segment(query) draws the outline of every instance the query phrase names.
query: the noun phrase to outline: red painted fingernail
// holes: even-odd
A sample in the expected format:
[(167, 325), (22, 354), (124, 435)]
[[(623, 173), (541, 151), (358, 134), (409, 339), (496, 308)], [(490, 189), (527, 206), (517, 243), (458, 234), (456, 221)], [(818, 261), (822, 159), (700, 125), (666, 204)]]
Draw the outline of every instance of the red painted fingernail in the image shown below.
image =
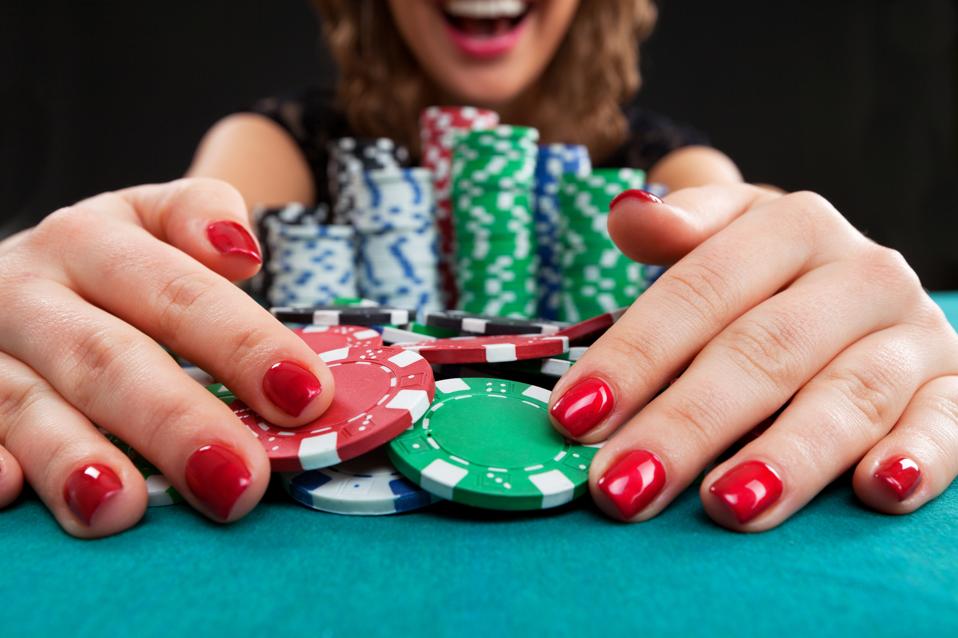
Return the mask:
[(615, 209), (620, 202), (630, 199), (645, 203), (654, 203), (659, 204), (663, 203), (661, 199), (653, 194), (647, 191), (639, 189), (630, 189), (622, 192), (613, 199), (610, 204), (610, 211)]
[(710, 487), (709, 491), (720, 499), (735, 515), (739, 522), (743, 524), (751, 520), (770, 506), (781, 496), (783, 485), (780, 476), (768, 465), (759, 461), (748, 461), (729, 470)]
[(206, 229), (208, 238), (215, 249), (219, 252), (226, 255), (238, 255), (249, 259), (258, 264), (262, 263), (262, 258), (256, 242), (247, 230), (237, 222), (227, 220), (210, 223)]
[(556, 402), (551, 409), (551, 414), (562, 427), (573, 436), (581, 436), (596, 426), (607, 416), (614, 406), (614, 400), (611, 389), (606, 382), (598, 378), (587, 378), (580, 381), (567, 390)]
[(613, 503), (624, 519), (630, 519), (640, 512), (658, 495), (665, 483), (665, 470), (660, 460), (651, 452), (644, 450), (636, 450), (623, 455), (612, 465), (598, 481), (597, 486)]
[(921, 477), (921, 469), (915, 461), (903, 456), (892, 459), (878, 469), (874, 476), (880, 483), (894, 494), (898, 501), (903, 501), (909, 497), (919, 485)]
[(320, 382), (310, 371), (298, 364), (291, 361), (283, 361), (272, 365), (263, 377), (263, 389), (268, 398), (283, 411), (295, 417), (299, 415), (314, 398), (320, 394), (322, 388)]
[(123, 486), (118, 476), (107, 466), (100, 464), (89, 464), (72, 472), (67, 479), (64, 488), (64, 498), (68, 506), (75, 516), (89, 527), (96, 512), (104, 502), (121, 491)]
[(196, 450), (189, 458), (186, 465), (186, 479), (192, 493), (218, 518), (226, 521), (236, 502), (251, 482), (251, 474), (238, 454), (220, 445), (206, 445)]

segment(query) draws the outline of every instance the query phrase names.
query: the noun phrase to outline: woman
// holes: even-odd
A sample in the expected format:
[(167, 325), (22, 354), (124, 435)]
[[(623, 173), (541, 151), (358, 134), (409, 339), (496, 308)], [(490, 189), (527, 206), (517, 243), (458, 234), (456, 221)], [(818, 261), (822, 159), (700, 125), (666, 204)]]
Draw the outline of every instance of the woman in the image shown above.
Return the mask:
[[(246, 214), (250, 204), (314, 200), (323, 195), (322, 142), (339, 134), (388, 135), (415, 146), (415, 113), (427, 103), (468, 103), (495, 108), (506, 122), (535, 125), (547, 141), (585, 142), (599, 163), (636, 165), (674, 191), (664, 203), (641, 191), (624, 192), (612, 205), (609, 230), (624, 253), (643, 262), (675, 264), (555, 387), (550, 413), (559, 431), (589, 443), (611, 437), (592, 464), (591, 490), (600, 508), (620, 520), (644, 520), (657, 514), (727, 447), (783, 408), (767, 430), (708, 473), (701, 485), (703, 505), (714, 520), (734, 530), (757, 531), (774, 527), (799, 509), (829, 482), (856, 463), (855, 490), (868, 505), (889, 513), (910, 513), (944, 490), (958, 471), (958, 339), (902, 257), (867, 240), (822, 198), (806, 192), (787, 195), (743, 184), (734, 163), (690, 134), (639, 110), (629, 101), (638, 84), (635, 40), (651, 29), (655, 8), (646, 0), (330, 0), (318, 3), (341, 69), (340, 110), (311, 98), (273, 102), (218, 123), (203, 140), (187, 180), (100, 195), (52, 214), (41, 225), (0, 244), (1, 292), (6, 308), (0, 327), (0, 505), (13, 500), (25, 475), (64, 528), (75, 536), (94, 537), (120, 532), (142, 517), (146, 496), (143, 480), (127, 459), (96, 432), (94, 423), (118, 435), (153, 461), (192, 505), (216, 521), (235, 521), (257, 504), (270, 475), (263, 449), (239, 427), (229, 410), (186, 376), (155, 342), (161, 342), (220, 378), (251, 406), (274, 423), (295, 426), (317, 418), (335, 392), (328, 369), (303, 344), (229, 282), (251, 277), (262, 261)], [(683, 370), (677, 381), (657, 397), (658, 390)]]

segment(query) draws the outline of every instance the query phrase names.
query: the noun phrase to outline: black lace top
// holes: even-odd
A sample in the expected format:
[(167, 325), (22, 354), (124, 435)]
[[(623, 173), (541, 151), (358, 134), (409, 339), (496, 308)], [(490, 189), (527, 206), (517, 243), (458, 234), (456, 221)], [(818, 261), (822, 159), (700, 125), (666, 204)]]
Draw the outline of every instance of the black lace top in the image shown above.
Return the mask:
[[(252, 111), (268, 117), (285, 129), (296, 141), (308, 162), (312, 171), (319, 202), (328, 199), (326, 172), (327, 159), (326, 150), (327, 142), (333, 139), (353, 135), (344, 117), (333, 105), (332, 96), (328, 90), (315, 88), (290, 96), (264, 99), (255, 105)], [(624, 111), (629, 122), (631, 134), (629, 140), (600, 165), (606, 166), (639, 168), (647, 170), (669, 153), (679, 148), (692, 145), (708, 145), (708, 140), (702, 133), (676, 123), (665, 117), (641, 108), (634, 102), (625, 107)]]

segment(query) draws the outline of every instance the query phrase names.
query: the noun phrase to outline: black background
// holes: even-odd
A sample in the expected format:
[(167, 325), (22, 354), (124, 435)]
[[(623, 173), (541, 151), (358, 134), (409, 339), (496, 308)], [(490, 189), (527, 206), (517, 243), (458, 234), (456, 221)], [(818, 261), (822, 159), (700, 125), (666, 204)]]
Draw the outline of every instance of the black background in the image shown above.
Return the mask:
[[(714, 144), (737, 160), (748, 180), (821, 192), (873, 239), (903, 251), (930, 288), (958, 288), (958, 194), (956, 70), (956, 4), (951, 0), (836, 0), (721, 3), (707, 0), (664, 0), (657, 32), (643, 50), (643, 104), (708, 132)], [(304, 0), (159, 2), (155, 0), (70, 2), (6, 0), (0, 10), (0, 235), (30, 224), (55, 208), (100, 191), (138, 183), (172, 179), (184, 173), (197, 140), (215, 120), (260, 98), (331, 79), (328, 56), (319, 43), (316, 21)]]

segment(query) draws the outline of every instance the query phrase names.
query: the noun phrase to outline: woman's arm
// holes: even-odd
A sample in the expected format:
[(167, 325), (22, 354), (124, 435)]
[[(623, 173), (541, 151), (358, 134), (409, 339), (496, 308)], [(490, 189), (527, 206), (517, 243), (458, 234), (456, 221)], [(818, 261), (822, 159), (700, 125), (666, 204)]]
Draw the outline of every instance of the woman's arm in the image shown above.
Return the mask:
[(206, 133), (199, 146), (187, 174), (191, 177), (213, 177), (228, 182), (242, 194), (248, 208), (261, 204), (281, 204), (289, 202), (299, 202), (309, 205), (315, 202), (315, 189), (312, 176), (306, 160), (292, 137), (276, 123), (262, 115), (244, 113), (231, 115), (221, 120)]
[(743, 177), (732, 160), (720, 151), (706, 146), (686, 146), (673, 151), (656, 163), (649, 173), (649, 182), (664, 184), (671, 192), (684, 188), (712, 184), (729, 184), (743, 182)]

